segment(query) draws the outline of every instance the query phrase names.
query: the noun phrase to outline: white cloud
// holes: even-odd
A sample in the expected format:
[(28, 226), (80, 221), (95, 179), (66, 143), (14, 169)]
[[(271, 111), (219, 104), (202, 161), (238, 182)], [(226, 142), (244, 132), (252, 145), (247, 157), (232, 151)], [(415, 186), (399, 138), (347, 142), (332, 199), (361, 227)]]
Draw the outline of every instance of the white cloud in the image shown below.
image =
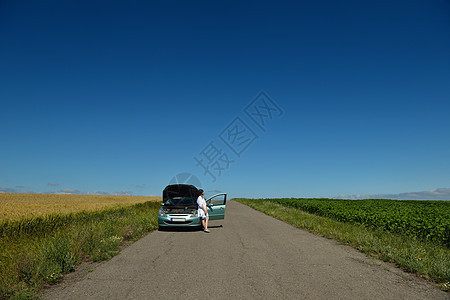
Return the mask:
[(16, 193), (17, 191), (16, 189), (10, 188), (1, 188), (0, 186), (0, 193)]
[(124, 191), (114, 192), (96, 191), (89, 191), (91, 192), (87, 192), (84, 194), (91, 195), (103, 195), (126, 196), (133, 196), (133, 192), (131, 191)]
[[(51, 191), (43, 192), (43, 194), (76, 194), (97, 195), (107, 195), (128, 196), (132, 196), (135, 194), (131, 191), (122, 191), (114, 192), (96, 191), (92, 191), (84, 192), (77, 189), (65, 188), (66, 189), (62, 189), (55, 191)], [(0, 193), (34, 193), (36, 192), (21, 189), (11, 188), (6, 188), (0, 187)], [(18, 186), (16, 187), (20, 187), (22, 186)]]
[(51, 186), (58, 186), (61, 184), (53, 182), (50, 182), (46, 185)]
[(65, 188), (67, 189), (62, 189), (55, 192), (57, 194), (79, 194), (80, 192), (79, 190), (75, 189)]
[(354, 200), (363, 199), (385, 199), (408, 200), (450, 200), (450, 188), (440, 188), (434, 189), (428, 191), (412, 192), (407, 192), (396, 194), (383, 194), (361, 195), (340, 195), (335, 198), (344, 199), (350, 199)]
[[(5, 188), (0, 187), (0, 193), (25, 193), (30, 194), (35, 193), (35, 192), (23, 189), (26, 186), (16, 186), (16, 188)], [(19, 189), (15, 189), (17, 188), (21, 188)]]
[(85, 193), (88, 195), (110, 195), (110, 193), (102, 191), (90, 191)]
[(128, 196), (133, 196), (133, 192), (131, 191), (121, 191), (117, 192), (111, 193), (111, 195)]

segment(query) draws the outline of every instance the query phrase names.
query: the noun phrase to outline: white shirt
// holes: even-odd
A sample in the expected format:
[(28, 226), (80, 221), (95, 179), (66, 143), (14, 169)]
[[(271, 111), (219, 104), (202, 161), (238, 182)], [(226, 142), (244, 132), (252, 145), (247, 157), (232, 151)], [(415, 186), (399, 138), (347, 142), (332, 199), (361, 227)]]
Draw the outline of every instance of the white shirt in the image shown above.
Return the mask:
[(206, 207), (206, 202), (204, 198), (200, 195), (197, 199), (198, 209), (198, 213), (199, 217), (204, 217), (205, 215), (205, 213), (202, 207)]

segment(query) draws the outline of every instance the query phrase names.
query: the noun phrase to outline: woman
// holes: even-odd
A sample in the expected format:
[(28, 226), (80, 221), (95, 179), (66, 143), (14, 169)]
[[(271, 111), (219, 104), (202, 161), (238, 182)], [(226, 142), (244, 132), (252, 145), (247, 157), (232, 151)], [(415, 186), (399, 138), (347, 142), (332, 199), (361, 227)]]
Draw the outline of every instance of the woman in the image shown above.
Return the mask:
[(205, 233), (210, 233), (210, 229), (209, 231), (208, 226), (209, 216), (207, 210), (206, 202), (203, 196), (204, 196), (204, 192), (201, 188), (199, 191), (199, 195), (200, 194), (197, 199), (198, 209), (198, 214), (202, 221), (202, 225)]

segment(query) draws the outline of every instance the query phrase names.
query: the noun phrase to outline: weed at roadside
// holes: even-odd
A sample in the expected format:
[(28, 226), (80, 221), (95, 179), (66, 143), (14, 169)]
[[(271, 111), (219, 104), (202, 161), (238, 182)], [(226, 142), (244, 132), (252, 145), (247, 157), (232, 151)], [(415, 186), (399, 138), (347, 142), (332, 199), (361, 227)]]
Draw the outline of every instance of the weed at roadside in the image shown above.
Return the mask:
[(412, 272), (434, 281), (444, 290), (449, 290), (450, 272), (450, 249), (430, 241), (426, 241), (416, 238), (388, 232), (374, 228), (368, 228), (363, 225), (346, 223), (308, 213), (296, 208), (288, 208), (278, 203), (274, 203), (263, 199), (233, 199), (295, 226), (326, 237), (335, 239), (342, 243), (352, 246), (365, 253), (379, 258), (386, 261), (395, 263), (406, 271)]
[[(26, 231), (12, 236), (5, 234), (0, 236), (0, 299), (34, 299), (44, 284), (53, 284), (59, 281), (64, 274), (73, 270), (77, 263), (87, 260), (99, 261), (108, 259), (117, 254), (125, 238), (128, 242), (136, 240), (148, 232), (157, 229), (157, 213), (160, 207), (158, 202), (147, 202), (123, 207), (98, 211), (77, 213), (69, 216), (63, 215), (45, 219), (47, 223), (54, 221), (57, 226), (51, 224), (39, 223), (41, 227), (50, 229), (35, 231), (31, 234)], [(68, 219), (72, 222), (61, 221)], [(7, 230), (15, 230), (11, 228)]]

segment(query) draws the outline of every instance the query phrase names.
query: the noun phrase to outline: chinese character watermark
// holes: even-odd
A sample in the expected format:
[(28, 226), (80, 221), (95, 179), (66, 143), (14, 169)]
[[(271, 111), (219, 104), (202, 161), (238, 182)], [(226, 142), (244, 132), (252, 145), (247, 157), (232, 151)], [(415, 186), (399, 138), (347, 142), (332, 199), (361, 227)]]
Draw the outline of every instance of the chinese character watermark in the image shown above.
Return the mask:
[[(212, 182), (216, 182), (217, 178), (221, 176), (223, 172), (230, 169), (230, 165), (236, 161), (259, 137), (257, 130), (263, 133), (266, 132), (268, 124), (275, 119), (282, 117), (284, 113), (278, 104), (264, 92), (262, 91), (243, 109), (244, 115), (235, 117), (218, 135), (218, 139), (213, 139), (193, 158), (197, 167), (201, 168), (204, 176), (208, 176)], [(227, 148), (221, 147), (222, 142)]]
[(230, 160), (227, 153), (222, 150), (214, 145), (213, 141), (212, 141), (199, 153), (200, 157), (193, 157), (197, 164), (195, 164), (203, 169), (203, 175), (207, 175), (211, 177), (212, 181), (214, 182), (217, 180), (216, 175), (221, 176), (223, 170), (228, 170), (230, 165), (235, 160)]
[(180, 173), (171, 178), (170, 182), (169, 180), (169, 185), (176, 184), (187, 184), (196, 186), (197, 188), (201, 188), (202, 186), (201, 182), (198, 177), (188, 172), (182, 172), (184, 173)]
[(219, 134), (220, 139), (239, 157), (258, 137), (254, 131), (249, 127), (246, 124), (241, 118), (237, 117)]
[[(199, 189), (202, 188), (202, 184), (199, 178), (193, 174), (188, 172), (182, 172), (172, 177), (168, 184), (168, 185), (181, 184), (192, 185)], [(219, 190), (208, 190), (204, 193), (209, 197), (219, 194), (223, 193), (223, 191)]]
[(258, 125), (261, 130), (266, 131), (266, 126), (270, 120), (281, 117), (283, 115), (283, 111), (266, 93), (262, 91), (255, 98), (252, 102), (248, 104), (244, 111), (250, 119)]

